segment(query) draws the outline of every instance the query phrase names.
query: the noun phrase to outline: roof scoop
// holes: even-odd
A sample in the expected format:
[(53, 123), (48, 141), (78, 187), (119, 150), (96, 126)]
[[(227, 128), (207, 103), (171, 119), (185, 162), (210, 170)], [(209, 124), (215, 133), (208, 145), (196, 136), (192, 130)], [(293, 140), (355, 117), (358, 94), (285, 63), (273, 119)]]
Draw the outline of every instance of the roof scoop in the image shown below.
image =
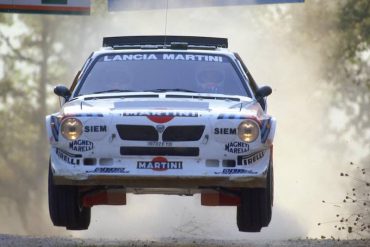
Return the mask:
[(193, 36), (167, 36), (164, 35), (160, 36), (128, 36), (106, 37), (103, 38), (103, 47), (109, 47), (123, 49), (129, 49), (145, 47), (151, 47), (177, 49), (181, 49), (185, 50), (188, 48), (196, 48), (198, 47), (211, 49), (224, 48), (228, 48), (228, 39), (224, 38), (207, 37)]

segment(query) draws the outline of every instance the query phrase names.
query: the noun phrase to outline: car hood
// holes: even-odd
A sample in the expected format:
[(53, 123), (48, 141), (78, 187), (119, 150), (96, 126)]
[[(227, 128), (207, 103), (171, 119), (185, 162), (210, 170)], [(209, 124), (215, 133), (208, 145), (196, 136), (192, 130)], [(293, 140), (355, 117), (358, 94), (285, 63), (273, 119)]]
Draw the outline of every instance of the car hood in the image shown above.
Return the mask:
[(62, 111), (62, 115), (89, 114), (113, 114), (117, 113), (121, 114), (124, 112), (138, 112), (153, 113), (166, 111), (167, 112), (195, 113), (212, 114), (220, 114), (224, 113), (231, 114), (243, 114), (259, 116), (264, 112), (256, 101), (248, 97), (232, 96), (227, 96), (216, 94), (164, 93), (126, 93), (124, 94), (108, 94), (81, 96), (74, 99), (64, 104)]

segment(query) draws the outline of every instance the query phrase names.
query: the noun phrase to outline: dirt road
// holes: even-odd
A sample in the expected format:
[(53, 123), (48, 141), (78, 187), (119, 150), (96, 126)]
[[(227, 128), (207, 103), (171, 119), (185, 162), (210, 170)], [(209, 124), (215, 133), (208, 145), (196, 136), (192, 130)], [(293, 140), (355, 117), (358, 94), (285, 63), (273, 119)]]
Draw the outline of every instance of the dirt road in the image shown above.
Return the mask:
[(0, 246), (4, 247), (11, 246), (46, 246), (51, 247), (58, 246), (62, 247), (67, 246), (111, 246), (134, 247), (199, 247), (229, 247), (300, 247), (370, 247), (370, 239), (366, 240), (343, 240), (339, 241), (329, 240), (295, 240), (273, 241), (253, 241), (249, 242), (235, 241), (229, 241), (193, 239), (167, 239), (160, 241), (141, 241), (135, 240), (129, 241), (125, 241), (102, 239), (97, 240), (93, 239), (62, 238), (56, 237), (47, 237), (33, 236), (35, 237), (8, 235), (0, 234)]

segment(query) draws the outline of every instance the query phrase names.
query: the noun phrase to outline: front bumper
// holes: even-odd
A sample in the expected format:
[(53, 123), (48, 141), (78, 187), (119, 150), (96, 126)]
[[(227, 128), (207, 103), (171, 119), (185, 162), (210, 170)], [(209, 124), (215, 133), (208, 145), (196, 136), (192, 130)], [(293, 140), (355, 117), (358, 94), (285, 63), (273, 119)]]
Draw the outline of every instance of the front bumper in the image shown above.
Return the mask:
[(271, 154), (271, 150), (267, 149), (257, 152), (255, 156), (256, 160), (249, 164), (245, 164), (238, 162), (232, 167), (223, 167), (222, 162), (216, 167), (207, 166), (206, 161), (198, 158), (173, 157), (164, 163), (167, 165), (164, 170), (153, 166), (154, 161), (151, 161), (152, 157), (136, 157), (113, 159), (113, 163), (109, 165), (105, 165), (98, 163), (94, 165), (84, 165), (82, 159), (78, 162), (78, 158), (66, 158), (60, 155), (60, 150), (53, 148), (51, 152), (51, 166), (55, 184), (62, 185), (97, 186), (122, 186), (128, 188), (187, 188), (197, 189), (207, 187), (250, 188), (260, 188), (265, 187), (267, 170), (272, 159)]

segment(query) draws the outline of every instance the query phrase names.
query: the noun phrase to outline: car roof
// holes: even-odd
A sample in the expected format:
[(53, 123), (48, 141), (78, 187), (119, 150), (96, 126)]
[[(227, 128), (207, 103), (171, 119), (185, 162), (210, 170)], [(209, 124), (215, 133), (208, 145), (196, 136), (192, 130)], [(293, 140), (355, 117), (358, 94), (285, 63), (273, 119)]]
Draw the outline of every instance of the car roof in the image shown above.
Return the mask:
[(234, 54), (227, 49), (228, 45), (228, 40), (225, 38), (205, 37), (195, 36), (165, 36), (129, 36), (107, 37), (103, 37), (103, 45), (102, 49), (93, 53), (92, 58), (103, 54), (124, 53), (156, 53), (171, 52), (212, 54), (223, 55), (227, 55), (234, 58)]
[(234, 53), (231, 52), (227, 49), (223, 48), (219, 48), (215, 50), (209, 50), (189, 49), (185, 50), (177, 49), (133, 49), (127, 50), (129, 49), (119, 49), (105, 48), (101, 48), (103, 49), (93, 52), (92, 57), (95, 57), (101, 55), (107, 54), (126, 53), (195, 53), (225, 55), (233, 57), (234, 57)]
[(207, 49), (213, 49), (218, 47), (227, 48), (228, 46), (228, 39), (226, 38), (209, 37), (195, 36), (185, 36), (163, 35), (159, 35), (155, 36), (128, 36), (106, 37), (103, 38), (103, 47), (113, 47), (111, 48), (123, 47), (128, 48), (140, 46), (155, 46), (164, 48), (167, 47), (190, 48), (188, 47)]

